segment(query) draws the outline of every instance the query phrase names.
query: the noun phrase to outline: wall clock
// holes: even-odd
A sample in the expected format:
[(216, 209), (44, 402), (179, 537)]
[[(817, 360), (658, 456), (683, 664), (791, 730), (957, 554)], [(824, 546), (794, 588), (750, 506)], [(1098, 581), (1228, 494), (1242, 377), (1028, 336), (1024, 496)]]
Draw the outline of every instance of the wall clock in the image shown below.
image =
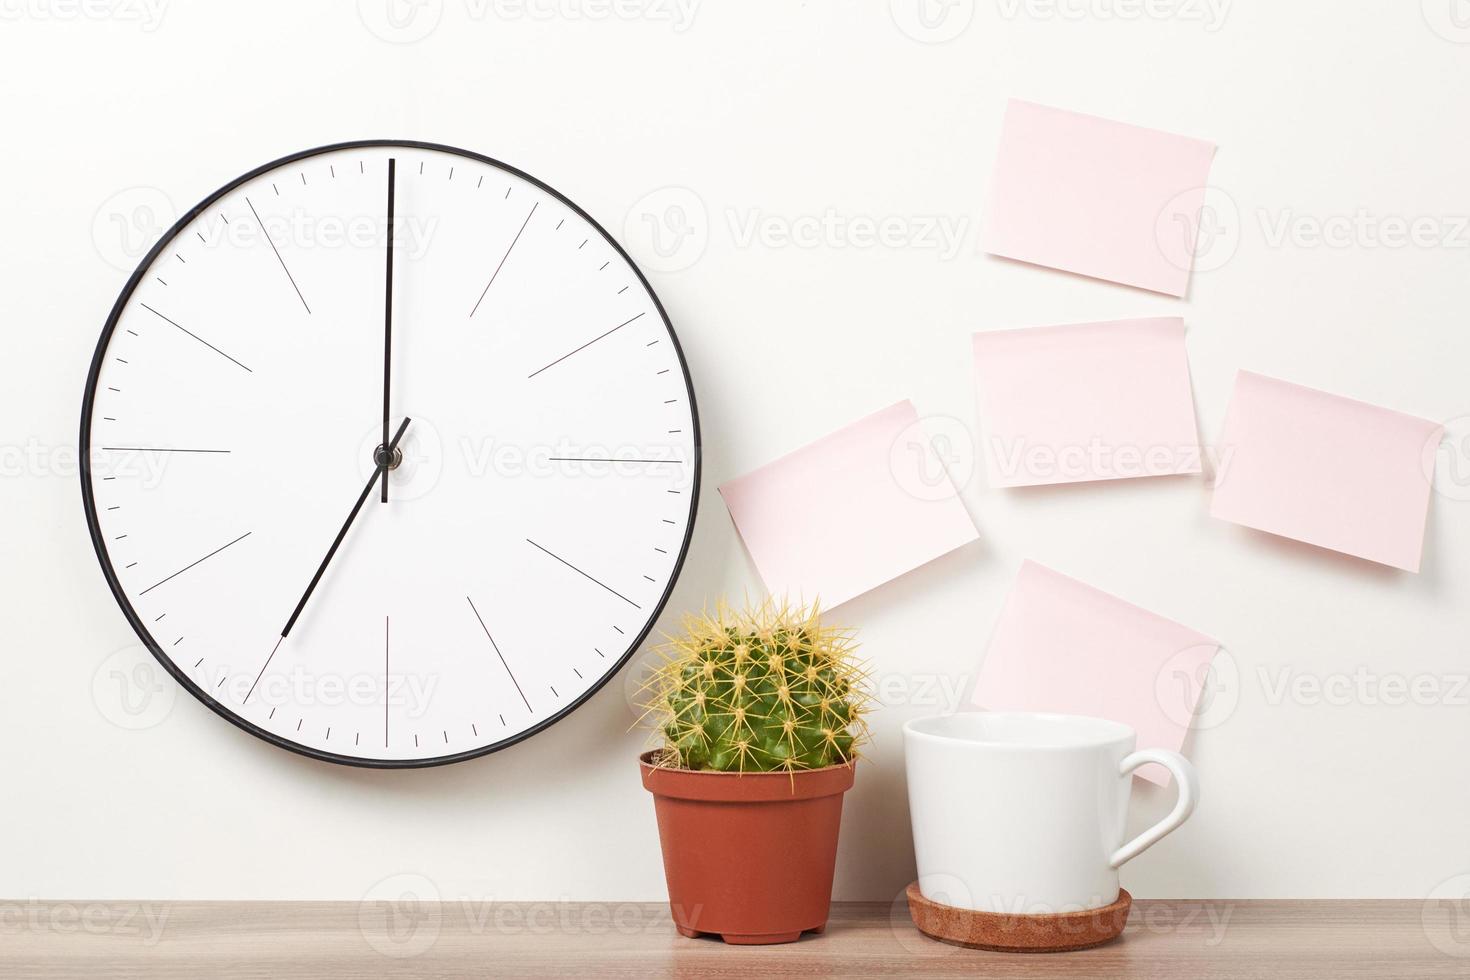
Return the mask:
[(657, 297), (629, 257), (589, 215), (545, 183), (492, 159), (446, 146), (371, 140), (312, 149), (259, 167), (209, 196), (166, 233), (130, 278), (106, 321), (87, 379), (80, 433), (84, 506), (95, 549), (112, 593), (141, 639), (176, 680), (218, 714), (271, 743), (323, 760), (377, 767), (428, 766), (461, 760), (501, 748), (553, 724), (593, 694), (639, 646), (668, 597), (688, 548), (698, 493), (700, 449), (694, 393), (676, 337)]

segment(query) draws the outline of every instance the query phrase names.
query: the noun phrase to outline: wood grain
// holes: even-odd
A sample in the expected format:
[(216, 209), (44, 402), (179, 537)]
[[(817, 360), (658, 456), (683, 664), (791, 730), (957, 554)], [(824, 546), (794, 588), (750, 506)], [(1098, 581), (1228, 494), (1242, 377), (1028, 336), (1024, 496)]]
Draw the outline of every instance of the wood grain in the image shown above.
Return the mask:
[(779, 947), (736, 948), (711, 939), (685, 940), (674, 933), (666, 905), (642, 903), (459, 903), (397, 905), (380, 903), (70, 902), (0, 901), (0, 977), (132, 977), (330, 978), (364, 976), (649, 978), (822, 977), (1120, 977), (1167, 980), (1470, 977), (1470, 923), (1451, 918), (1462, 911), (1416, 901), (1136, 901), (1123, 938), (1101, 948), (1061, 954), (1006, 954), (964, 949), (927, 940), (914, 929), (901, 899), (894, 904), (837, 904), (826, 934)]

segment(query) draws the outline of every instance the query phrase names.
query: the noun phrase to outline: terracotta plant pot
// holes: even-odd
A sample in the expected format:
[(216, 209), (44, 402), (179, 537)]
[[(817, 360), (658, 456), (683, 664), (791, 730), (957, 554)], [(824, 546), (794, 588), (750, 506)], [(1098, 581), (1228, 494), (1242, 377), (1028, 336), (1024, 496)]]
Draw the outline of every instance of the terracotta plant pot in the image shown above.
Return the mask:
[(783, 943), (797, 940), (804, 931), (822, 932), (828, 919), (843, 796), (854, 782), (854, 767), (844, 765), (796, 773), (729, 773), (657, 768), (650, 764), (651, 752), (640, 757), (643, 785), (653, 794), (673, 919), (681, 935), (718, 934), (726, 943), (748, 945)]

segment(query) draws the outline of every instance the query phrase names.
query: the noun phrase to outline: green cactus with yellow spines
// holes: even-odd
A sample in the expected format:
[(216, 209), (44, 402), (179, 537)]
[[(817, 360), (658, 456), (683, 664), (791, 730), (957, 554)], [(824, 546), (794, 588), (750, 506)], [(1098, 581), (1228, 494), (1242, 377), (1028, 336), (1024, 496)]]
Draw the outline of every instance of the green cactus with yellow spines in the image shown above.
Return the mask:
[(851, 631), (822, 624), (817, 606), (794, 607), (769, 601), (738, 612), (721, 603), (713, 614), (686, 615), (681, 632), (658, 649), (663, 659), (646, 686), (648, 711), (664, 741), (655, 759), (658, 765), (688, 769), (733, 772), (800, 771), (853, 762), (868, 733), (862, 716), (870, 703), (864, 671), (854, 656), (856, 646)]

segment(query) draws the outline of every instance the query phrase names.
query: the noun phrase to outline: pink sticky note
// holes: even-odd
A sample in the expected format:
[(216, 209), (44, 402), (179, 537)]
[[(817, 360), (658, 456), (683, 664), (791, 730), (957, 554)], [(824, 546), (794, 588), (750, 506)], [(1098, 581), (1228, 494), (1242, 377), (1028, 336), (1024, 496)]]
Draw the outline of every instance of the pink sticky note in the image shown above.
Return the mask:
[[(1209, 637), (1034, 562), (1025, 561), (1002, 610), (973, 693), (974, 704), (987, 709), (1041, 711), (1107, 718), (1126, 723), (1138, 732), (1138, 748), (1180, 749), (1219, 643)], [(1158, 783), (1167, 782), (1167, 773), (1151, 765), (1138, 774)]]
[(1218, 452), (1219, 460), (1211, 508), (1211, 516), (1409, 571), (1419, 571), (1436, 453), (1444, 429), (1440, 424), (1359, 401), (1241, 370), (1237, 375)]
[(977, 531), (922, 429), (914, 405), (905, 400), (865, 418), (750, 473), (728, 481), (718, 488), (767, 589), (773, 594), (820, 602), (829, 609), (977, 538)]
[(1200, 472), (1200, 456), (1182, 319), (1169, 317), (1080, 324), (975, 333), (973, 343), (981, 422), (990, 484), (999, 488)]
[(1181, 297), (1186, 293), (1209, 169), (1215, 148), (1212, 143), (1013, 99), (1008, 102), (987, 212), (985, 249), (993, 254)]

